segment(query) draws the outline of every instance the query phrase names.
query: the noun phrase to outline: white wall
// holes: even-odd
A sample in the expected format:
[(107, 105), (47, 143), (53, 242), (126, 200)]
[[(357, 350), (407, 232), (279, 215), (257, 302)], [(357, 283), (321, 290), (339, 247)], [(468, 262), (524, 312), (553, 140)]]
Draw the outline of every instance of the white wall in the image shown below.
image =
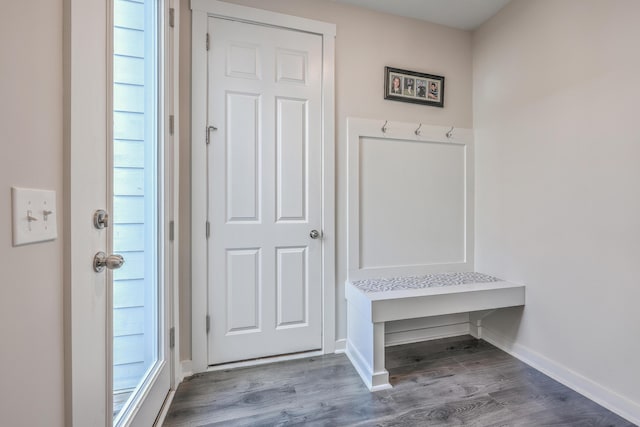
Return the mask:
[(473, 98), (476, 139), (476, 269), (527, 285), (527, 304), (523, 312), (517, 309), (485, 319), (485, 327), (506, 342), (557, 369), (571, 368), (565, 373), (583, 385), (608, 396), (640, 420), (640, 366), (637, 362), (640, 351), (640, 324), (637, 305), (640, 300), (640, 166), (640, 146), (638, 116), (640, 95), (639, 2), (634, 0), (515, 0), (473, 34)]
[(11, 185), (57, 190), (58, 235), (62, 236), (63, 200), (63, 139), (62, 14), (62, 0), (38, 0), (27, 2), (2, 2), (3, 23), (0, 27), (0, 94), (2, 101), (0, 106), (0, 271), (0, 376), (2, 383), (0, 390), (0, 424), (10, 426), (60, 426), (64, 425), (63, 328), (63, 247), (61, 236), (56, 241), (13, 248), (11, 240)]
[[(346, 303), (344, 299), (344, 282), (346, 278), (346, 183), (346, 118), (350, 116), (385, 120), (465, 127), (472, 127), (471, 80), (471, 33), (421, 21), (384, 14), (329, 1), (307, 0), (233, 0), (229, 2), (337, 24), (336, 51), (336, 171), (337, 272), (336, 283), (337, 307), (337, 338), (344, 338), (346, 334)], [(383, 73), (385, 65), (446, 76), (445, 109), (383, 100)], [(181, 258), (181, 348), (182, 359), (190, 359), (190, 328), (184, 317), (190, 316), (190, 279), (185, 272), (189, 269), (188, 259)], [(181, 6), (181, 53), (190, 50), (190, 13), (187, 1), (183, 0)], [(181, 166), (181, 219), (189, 217), (185, 186), (189, 179), (189, 168)], [(181, 100), (181, 123), (190, 123), (190, 100), (185, 97)], [(185, 56), (181, 60), (180, 78), (183, 83), (190, 78), (190, 59)], [(189, 247), (189, 223), (182, 222), (180, 248)], [(190, 159), (187, 131), (181, 135), (181, 158)]]

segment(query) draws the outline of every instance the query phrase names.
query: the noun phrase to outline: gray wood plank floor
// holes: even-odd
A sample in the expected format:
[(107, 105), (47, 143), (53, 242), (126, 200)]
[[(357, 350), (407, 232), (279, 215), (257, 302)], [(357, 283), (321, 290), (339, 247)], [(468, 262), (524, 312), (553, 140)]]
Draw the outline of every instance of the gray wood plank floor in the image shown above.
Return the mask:
[(179, 387), (164, 423), (165, 427), (184, 426), (442, 426), (634, 426), (623, 419), (512, 357), (484, 341), (465, 336), (386, 348), (387, 364), (393, 389), (372, 393), (365, 388), (356, 372), (344, 355), (329, 355), (253, 367), (199, 374), (186, 379)]

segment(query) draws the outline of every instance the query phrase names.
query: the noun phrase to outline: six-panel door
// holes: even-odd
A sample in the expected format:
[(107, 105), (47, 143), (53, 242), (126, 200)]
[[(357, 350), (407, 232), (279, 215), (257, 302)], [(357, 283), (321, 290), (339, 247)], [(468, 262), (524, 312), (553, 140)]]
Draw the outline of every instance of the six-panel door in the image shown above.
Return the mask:
[(213, 364), (319, 349), (322, 337), (321, 240), (310, 238), (311, 229), (321, 230), (322, 118), (322, 38), (318, 35), (209, 17), (211, 48), (208, 57), (208, 123), (218, 129), (211, 132), (211, 143), (208, 150), (208, 201), (211, 232), (208, 249), (208, 308), (211, 320), (208, 363)]

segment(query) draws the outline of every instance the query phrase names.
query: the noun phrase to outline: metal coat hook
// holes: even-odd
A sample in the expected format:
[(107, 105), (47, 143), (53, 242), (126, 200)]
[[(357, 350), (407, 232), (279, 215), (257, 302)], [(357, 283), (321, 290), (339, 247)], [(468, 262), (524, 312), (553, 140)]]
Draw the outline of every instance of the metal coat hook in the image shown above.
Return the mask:
[(420, 131), (422, 124), (420, 123), (418, 128), (414, 131), (415, 135), (419, 136), (421, 135), (421, 131)]
[(446, 137), (449, 138), (453, 137), (452, 136), (452, 132), (453, 134), (454, 127), (452, 126), (450, 130), (446, 133)]
[(386, 133), (388, 128), (387, 123), (388, 125), (388, 121), (387, 119), (381, 129), (383, 133)]

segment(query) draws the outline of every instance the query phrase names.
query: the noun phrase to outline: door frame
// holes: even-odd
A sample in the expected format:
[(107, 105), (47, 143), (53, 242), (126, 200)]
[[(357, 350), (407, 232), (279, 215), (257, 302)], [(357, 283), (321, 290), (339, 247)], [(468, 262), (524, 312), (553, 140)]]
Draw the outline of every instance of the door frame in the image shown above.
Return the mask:
[[(105, 273), (95, 274), (91, 266), (96, 251), (108, 249), (108, 230), (96, 230), (92, 238), (86, 239), (84, 229), (91, 226), (94, 209), (109, 208), (110, 184), (107, 179), (110, 160), (112, 133), (112, 72), (110, 68), (112, 52), (113, 0), (63, 0), (63, 41), (64, 181), (64, 310), (64, 330), (65, 426), (112, 426), (112, 394), (107, 388), (112, 370), (109, 354), (111, 350), (110, 297)], [(178, 312), (178, 191), (179, 164), (178, 133), (178, 63), (179, 51), (177, 18), (174, 29), (163, 24), (163, 58), (164, 92), (161, 108), (164, 131), (159, 137), (164, 139), (164, 166), (162, 199), (164, 210), (161, 237), (164, 248), (164, 269), (165, 291), (162, 297), (165, 308), (165, 319), (162, 340), (169, 366), (170, 389), (160, 413), (148, 415), (161, 421), (182, 377), (178, 347), (169, 348), (169, 328), (175, 329), (175, 343), (179, 343)], [(178, 0), (163, 0), (162, 22), (168, 23), (170, 7), (177, 10), (174, 4)], [(169, 115), (175, 115), (173, 133), (169, 132)], [(107, 189), (97, 191), (84, 181)], [(139, 406), (132, 410), (133, 415), (140, 410)], [(78, 159), (97, 159), (92, 162)], [(170, 226), (175, 232), (170, 236)]]
[[(191, 188), (192, 228), (191, 232), (192, 276), (192, 352), (191, 366), (184, 371), (201, 372), (209, 370), (207, 353), (208, 269), (208, 240), (206, 234), (206, 226), (208, 218), (207, 203), (207, 146), (205, 141), (207, 124), (207, 59), (206, 38), (209, 16), (318, 34), (322, 37), (323, 68), (322, 73), (322, 226), (323, 233), (322, 248), (322, 353), (326, 354), (335, 352), (335, 249), (336, 245), (335, 226), (335, 97), (334, 62), (336, 25), (332, 24), (228, 3), (216, 0), (191, 0), (192, 18), (192, 106)], [(275, 357), (281, 360), (286, 357)]]

